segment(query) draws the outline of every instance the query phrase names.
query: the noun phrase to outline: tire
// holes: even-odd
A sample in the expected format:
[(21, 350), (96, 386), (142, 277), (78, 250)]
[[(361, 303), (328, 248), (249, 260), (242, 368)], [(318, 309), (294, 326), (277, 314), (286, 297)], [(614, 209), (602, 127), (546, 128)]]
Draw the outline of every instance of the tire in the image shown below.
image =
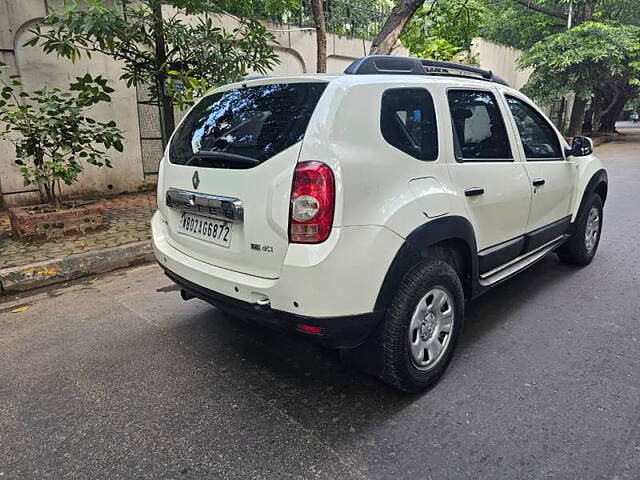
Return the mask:
[[(433, 385), (445, 371), (454, 354), (463, 325), (464, 309), (464, 294), (460, 280), (454, 268), (444, 260), (438, 258), (425, 261), (412, 268), (400, 284), (382, 325), (382, 354), (384, 358), (382, 377), (385, 382), (396, 388), (411, 393), (423, 390)], [(439, 300), (445, 302), (437, 313), (437, 304)], [(442, 347), (441, 354), (437, 352), (437, 343)], [(447, 323), (450, 323), (449, 332), (445, 332)], [(447, 298), (443, 301), (442, 293)]]
[[(557, 254), (563, 262), (584, 266), (590, 264), (595, 255), (599, 244), (603, 222), (603, 203), (601, 198), (598, 194), (594, 194), (586, 204), (584, 209), (579, 215), (574, 232), (569, 240), (557, 250)], [(596, 223), (596, 228), (594, 233), (594, 219)]]

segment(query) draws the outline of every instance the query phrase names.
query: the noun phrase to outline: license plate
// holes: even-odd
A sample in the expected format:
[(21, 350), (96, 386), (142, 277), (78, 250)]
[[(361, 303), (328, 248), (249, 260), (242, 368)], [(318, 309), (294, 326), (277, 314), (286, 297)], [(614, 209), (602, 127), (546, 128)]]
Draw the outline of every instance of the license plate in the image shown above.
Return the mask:
[(229, 247), (231, 242), (231, 222), (228, 222), (186, 212), (182, 211), (178, 223), (177, 232), (184, 234), (212, 243), (225, 247)]

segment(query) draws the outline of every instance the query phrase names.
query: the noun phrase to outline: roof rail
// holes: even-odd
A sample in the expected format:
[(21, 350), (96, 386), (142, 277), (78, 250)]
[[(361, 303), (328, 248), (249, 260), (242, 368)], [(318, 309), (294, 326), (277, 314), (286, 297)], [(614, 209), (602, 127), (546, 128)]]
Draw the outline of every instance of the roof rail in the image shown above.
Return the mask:
[(507, 82), (490, 71), (470, 66), (449, 62), (419, 59), (412, 57), (408, 57), (381, 55), (373, 55), (360, 58), (352, 63), (344, 72), (346, 74), (361, 75), (372, 74), (389, 74), (422, 75), (454, 76), (461, 77), (474, 78), (509, 86)]

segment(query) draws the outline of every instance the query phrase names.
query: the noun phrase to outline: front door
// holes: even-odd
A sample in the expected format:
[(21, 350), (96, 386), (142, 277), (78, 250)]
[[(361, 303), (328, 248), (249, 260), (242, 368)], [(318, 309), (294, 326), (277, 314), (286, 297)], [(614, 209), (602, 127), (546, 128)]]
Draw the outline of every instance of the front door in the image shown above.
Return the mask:
[(467, 212), (475, 230), (477, 246), (480, 256), (480, 272), (484, 273), (507, 262), (519, 254), (523, 243), (531, 201), (531, 188), (528, 176), (523, 164), (513, 154), (512, 143), (515, 138), (510, 138), (493, 90), (480, 90), (454, 89), (447, 92), (453, 128), (456, 162), (449, 163), (452, 179), (460, 194), (465, 199)]
[(511, 114), (510, 120), (519, 134), (519, 150), (533, 188), (532, 204), (526, 231), (531, 234), (532, 240), (530, 247), (539, 246), (560, 236), (569, 224), (577, 174), (575, 161), (565, 159), (561, 142), (557, 132), (543, 115), (522, 98), (511, 95), (504, 95)]

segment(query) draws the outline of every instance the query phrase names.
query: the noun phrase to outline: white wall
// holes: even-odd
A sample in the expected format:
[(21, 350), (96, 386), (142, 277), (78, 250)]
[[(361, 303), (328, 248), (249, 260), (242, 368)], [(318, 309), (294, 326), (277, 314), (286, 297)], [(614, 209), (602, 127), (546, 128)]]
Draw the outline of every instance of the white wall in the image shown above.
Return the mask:
[(471, 54), (477, 61), (480, 67), (484, 69), (489, 70), (501, 77), (513, 88), (519, 89), (526, 84), (532, 72), (532, 69), (519, 70), (516, 68), (517, 60), (523, 52), (518, 49), (498, 44), (479, 37), (473, 39), (471, 49)]
[[(62, 186), (63, 194), (109, 194), (127, 191), (135, 191), (143, 186), (144, 180), (140, 158), (140, 140), (135, 89), (126, 87), (119, 79), (122, 72), (120, 66), (109, 58), (99, 54), (92, 55), (92, 59), (83, 59), (74, 64), (68, 60), (45, 54), (38, 48), (23, 46), (31, 36), (29, 29), (46, 14), (44, 0), (0, 0), (0, 38), (5, 60), (21, 76), (25, 90), (32, 91), (45, 85), (65, 89), (74, 78), (88, 73), (105, 77), (115, 90), (110, 103), (100, 104), (93, 108), (91, 116), (99, 121), (116, 120), (118, 127), (125, 133), (124, 150), (121, 154), (111, 149), (108, 154), (114, 168), (110, 169), (86, 165), (79, 182), (70, 187)], [(5, 141), (0, 143), (0, 185), (4, 206), (36, 202), (40, 199), (38, 193), (12, 193), (34, 190), (33, 186), (26, 187), (16, 165), (13, 145)]]

